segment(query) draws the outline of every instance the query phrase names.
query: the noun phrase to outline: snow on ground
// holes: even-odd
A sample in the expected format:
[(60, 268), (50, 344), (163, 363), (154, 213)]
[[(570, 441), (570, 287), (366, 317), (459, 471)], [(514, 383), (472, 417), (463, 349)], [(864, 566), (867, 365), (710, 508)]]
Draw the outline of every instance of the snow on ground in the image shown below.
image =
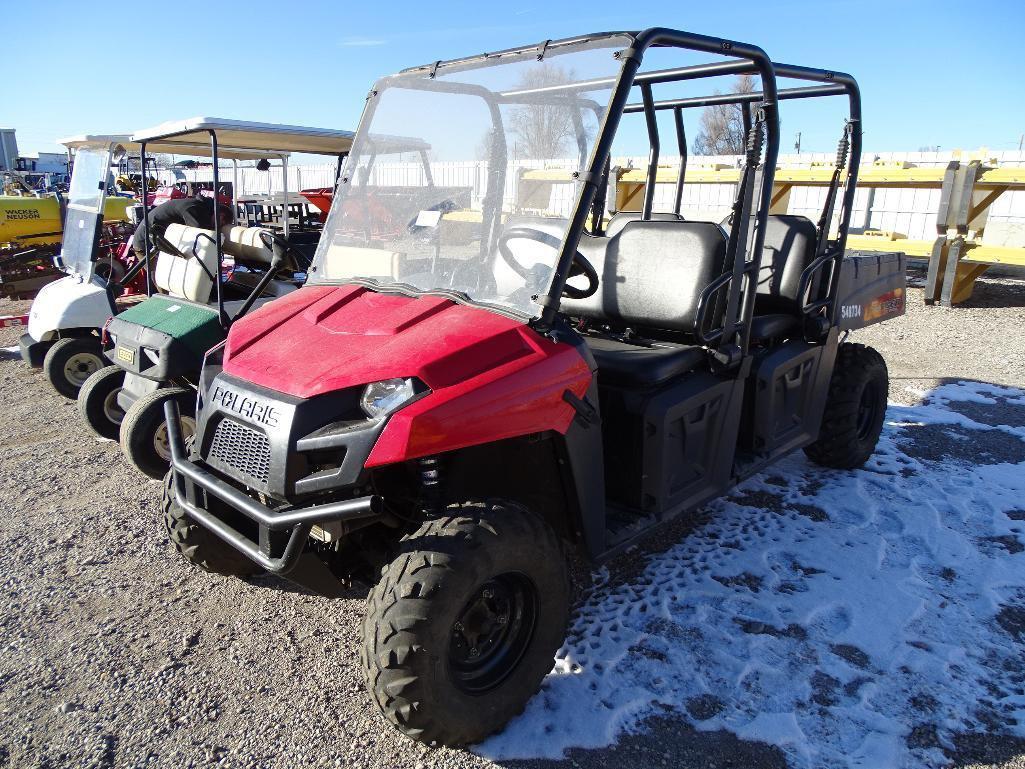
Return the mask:
[(779, 745), (793, 767), (929, 766), (941, 761), (951, 734), (961, 731), (1025, 733), (1025, 426), (1025, 391), (964, 381), (933, 389), (917, 407), (890, 406), (878, 451), (863, 470), (842, 473), (812, 466), (799, 451), (711, 505), (712, 519), (667, 551), (651, 557), (641, 577), (613, 586), (606, 570), (575, 616), (568, 639), (542, 689), (521, 716), (476, 750), (493, 759), (560, 757), (569, 747), (600, 748), (667, 707), (702, 730), (728, 730), (739, 737)]

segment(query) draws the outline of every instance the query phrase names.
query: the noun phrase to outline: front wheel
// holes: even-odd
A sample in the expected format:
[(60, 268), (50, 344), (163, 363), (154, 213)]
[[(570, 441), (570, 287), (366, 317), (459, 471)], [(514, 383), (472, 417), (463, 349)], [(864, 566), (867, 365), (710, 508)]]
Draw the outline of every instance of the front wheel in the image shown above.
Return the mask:
[(164, 413), (164, 404), (172, 398), (177, 401), (180, 414), (183, 440), (188, 438), (195, 433), (195, 391), (180, 387), (168, 387), (159, 389), (138, 399), (126, 412), (120, 428), (120, 443), (124, 454), (134, 467), (151, 478), (160, 479), (167, 473), (171, 459), (169, 439)]
[(124, 383), (125, 370), (117, 366), (108, 366), (92, 374), (86, 381), (79, 392), (78, 403), (80, 414), (93, 431), (101, 437), (111, 440), (118, 440), (121, 424), (125, 414), (118, 403), (117, 397)]
[(190, 519), (175, 498), (173, 470), (168, 470), (164, 478), (164, 486), (161, 504), (165, 528), (170, 541), (177, 551), (190, 563), (208, 572), (226, 576), (245, 577), (260, 573), (261, 569), (251, 560), (216, 536)]
[(816, 464), (837, 469), (854, 469), (864, 464), (874, 451), (880, 435), (885, 416), (888, 394), (888, 370), (884, 359), (875, 349), (861, 344), (843, 343), (839, 348), (832, 376), (818, 439), (804, 449), (807, 456)]
[(521, 711), (553, 666), (554, 655), (563, 642), (571, 602), (567, 566), (556, 534), (540, 517), (513, 502), (467, 503), (449, 508), (443, 518), (429, 520), (400, 541), (399, 555), (383, 569), (381, 581), (371, 590), (363, 626), (364, 647), (362, 656), (366, 685), (386, 719), (408, 736), (428, 744), (459, 745), (481, 741)]
[(47, 352), (43, 364), (44, 374), (58, 393), (72, 399), (77, 398), (80, 389), (91, 375), (107, 365), (107, 361), (103, 358), (100, 342), (96, 337), (74, 337), (61, 339), (54, 343)]

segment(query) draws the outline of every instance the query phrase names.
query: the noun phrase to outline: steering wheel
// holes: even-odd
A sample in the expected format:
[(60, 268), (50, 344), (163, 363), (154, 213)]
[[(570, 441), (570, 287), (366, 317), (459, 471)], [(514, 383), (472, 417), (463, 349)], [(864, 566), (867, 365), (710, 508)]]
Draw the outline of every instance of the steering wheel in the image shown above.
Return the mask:
[(308, 269), (309, 265), (305, 255), (299, 251), (284, 237), (276, 233), (265, 231), (259, 231), (258, 236), (265, 247), (269, 249), (284, 262), (285, 257), (290, 251), (296, 258), (296, 265)]
[[(508, 244), (513, 239), (523, 239), (532, 240), (558, 250), (561, 246), (561, 241), (551, 234), (524, 226), (517, 226), (506, 229), (500, 237), (498, 243), (499, 251), (503, 259), (514, 272), (525, 280), (529, 281), (535, 278), (536, 273), (531, 269), (525, 267), (516, 260)], [(581, 289), (568, 285), (564, 286), (562, 295), (572, 299), (583, 299), (595, 294), (599, 286), (599, 278), (593, 266), (579, 251), (575, 250), (568, 277), (583, 275), (588, 279), (588, 287)]]

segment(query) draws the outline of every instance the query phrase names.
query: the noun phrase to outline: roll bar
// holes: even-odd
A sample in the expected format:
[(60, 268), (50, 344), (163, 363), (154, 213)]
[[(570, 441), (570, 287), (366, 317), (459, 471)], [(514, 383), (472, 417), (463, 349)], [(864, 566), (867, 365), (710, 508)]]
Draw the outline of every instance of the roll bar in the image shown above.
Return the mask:
[[(831, 283), (830, 313), (835, 313), (836, 284), (850, 218), (861, 149), (861, 119), (860, 94), (855, 79), (845, 73), (773, 62), (761, 47), (741, 42), (659, 27), (637, 32), (614, 32), (569, 38), (407, 69), (400, 74), (426, 75), (412, 87), (428, 90), (476, 90), (495, 112), (498, 104), (533, 103), (581, 104), (585, 93), (600, 87), (613, 89), (584, 172), (575, 175), (582, 181), (547, 292), (537, 300), (543, 309), (538, 324), (542, 330), (551, 328), (557, 317), (561, 298), (586, 222), (604, 191), (613, 140), (623, 113), (645, 112), (650, 146), (642, 218), (651, 218), (660, 145), (655, 114), (660, 110), (673, 110), (682, 165), (675, 192), (675, 210), (681, 206), (687, 149), (681, 110), (718, 104), (739, 104), (746, 136), (746, 162), (739, 186), (728, 253), (732, 271), (721, 287), (728, 292), (725, 321), (716, 357), (729, 366), (747, 354), (756, 280), (762, 255), (780, 139), (778, 101), (847, 94), (850, 106), (830, 194), (833, 200), (846, 164), (846, 180), (841, 207), (841, 226)], [(615, 36), (628, 38), (630, 45), (614, 54), (623, 63), (615, 77), (523, 88), (501, 92), (436, 78), (438, 70), (456, 71), (473, 68), (486, 60), (534, 53), (540, 61), (549, 51), (565, 45), (580, 44)], [(750, 73), (760, 79), (761, 90), (748, 94), (729, 94), (655, 102), (652, 87), (659, 84)], [(680, 48), (725, 58), (719, 61), (640, 73), (643, 56), (650, 47)], [(778, 90), (777, 77), (814, 82), (816, 85)], [(820, 234), (820, 250), (827, 247), (828, 216)], [(642, 102), (632, 105), (628, 100), (633, 87), (638, 86)], [(373, 113), (376, 91), (372, 91), (363, 118)], [(481, 236), (482, 250), (493, 233), (486, 223)], [(831, 212), (832, 202), (828, 202), (824, 217)]]
[[(664, 28), (650, 28), (632, 36), (633, 45), (617, 54), (623, 63), (596, 141), (547, 294), (540, 302), (543, 306), (540, 323), (543, 328), (555, 323), (561, 298), (588, 214), (602, 177), (601, 172), (609, 160), (614, 137), (634, 85), (640, 86), (652, 146), (649, 156), (649, 182), (645, 191), (644, 216), (650, 218), (654, 189), (653, 167), (657, 167), (658, 143), (651, 86), (656, 84), (753, 71), (761, 78), (763, 101), (759, 104), (758, 125), (765, 128), (765, 160), (760, 177), (751, 176), (752, 183), (758, 186), (757, 205), (745, 202), (730, 245), (734, 260), (728, 291), (725, 327), (719, 354), (727, 362), (732, 362), (746, 353), (751, 315), (753, 311), (753, 291), (742, 291), (744, 272), (757, 272), (764, 243), (766, 219), (770, 205), (772, 184), (779, 144), (776, 75), (772, 61), (760, 46)], [(645, 73), (638, 73), (645, 51), (652, 46), (671, 47), (730, 57), (724, 61)], [(747, 243), (748, 221), (753, 207), (756, 227), (753, 242)], [(757, 155), (761, 154), (760, 140)]]
[[(682, 110), (721, 104), (739, 104), (748, 143), (747, 168), (758, 160), (751, 157), (751, 138), (755, 136), (752, 109), (757, 109), (758, 124), (766, 128), (766, 145), (760, 180), (752, 176), (738, 188), (738, 198), (745, 195), (744, 183), (758, 183), (757, 198), (746, 204), (738, 199), (730, 245), (733, 273), (729, 286), (724, 331), (718, 357), (728, 363), (747, 353), (754, 302), (754, 280), (743, 281), (744, 275), (756, 276), (759, 272), (779, 143), (778, 101), (848, 95), (849, 114), (838, 154), (836, 168), (822, 216), (816, 258), (825, 262), (836, 191), (846, 171), (837, 242), (833, 247), (827, 306), (830, 319), (835, 316), (840, 262), (845, 249), (861, 154), (861, 96), (855, 79), (850, 74), (770, 61), (758, 47), (663, 29), (653, 29), (637, 34), (633, 48), (619, 54), (626, 59), (592, 158), (592, 162), (578, 202), (543, 309), (541, 324), (553, 323), (582, 229), (581, 213), (589, 209), (598, 166), (607, 165), (611, 142), (621, 114), (644, 112), (650, 147), (641, 218), (651, 218), (660, 145), (655, 115), (659, 111), (672, 110), (682, 164), (674, 192), (674, 211), (680, 213), (687, 158), (687, 146)], [(743, 94), (725, 94), (657, 101), (652, 96), (652, 85), (732, 74), (751, 74), (761, 77), (762, 91)], [(642, 73), (637, 72), (644, 50), (653, 45), (670, 46), (713, 53), (731, 53), (731, 60)], [(809, 86), (778, 89), (775, 80), (780, 77), (817, 83)], [(623, 97), (635, 85), (639, 87), (642, 102), (627, 104)], [(754, 239), (748, 244), (748, 220), (754, 224)], [(743, 220), (735, 221), (738, 212)]]

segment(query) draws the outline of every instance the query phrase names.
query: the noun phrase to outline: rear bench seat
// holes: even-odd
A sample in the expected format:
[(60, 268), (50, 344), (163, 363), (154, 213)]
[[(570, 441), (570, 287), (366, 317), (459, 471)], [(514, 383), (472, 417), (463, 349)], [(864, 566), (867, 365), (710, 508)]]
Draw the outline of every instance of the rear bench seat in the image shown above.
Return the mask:
[[(563, 298), (560, 309), (568, 315), (617, 324), (632, 328), (647, 328), (687, 334), (694, 334), (698, 300), (702, 291), (724, 271), (726, 240), (720, 228), (711, 222), (649, 221), (628, 220), (608, 238), (582, 237), (579, 250), (594, 266), (599, 276), (599, 289), (593, 296), (582, 299)], [(585, 340), (597, 362), (599, 382), (626, 388), (652, 389), (699, 366), (706, 360), (706, 352), (701, 346), (652, 341), (635, 344), (597, 336), (586, 336)]]
[(769, 215), (767, 219), (766, 234), (755, 299), (755, 316), (752, 321), (751, 338), (758, 341), (787, 336), (800, 330), (802, 297), (798, 296), (801, 273), (814, 258), (817, 238), (817, 227), (807, 217), (792, 215)]

